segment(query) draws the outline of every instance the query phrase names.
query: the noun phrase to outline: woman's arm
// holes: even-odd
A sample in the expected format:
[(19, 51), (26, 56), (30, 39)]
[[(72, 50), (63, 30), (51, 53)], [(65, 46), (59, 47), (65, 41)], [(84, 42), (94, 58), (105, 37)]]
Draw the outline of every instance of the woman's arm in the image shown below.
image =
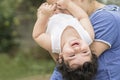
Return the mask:
[(37, 19), (34, 26), (33, 33), (32, 35), (34, 40), (43, 48), (49, 51), (51, 51), (51, 41), (49, 40), (51, 40), (49, 35), (45, 33), (47, 26), (46, 28), (50, 15), (51, 17), (53, 13), (55, 8), (55, 5), (48, 5), (47, 3), (43, 3), (39, 8), (37, 14)]

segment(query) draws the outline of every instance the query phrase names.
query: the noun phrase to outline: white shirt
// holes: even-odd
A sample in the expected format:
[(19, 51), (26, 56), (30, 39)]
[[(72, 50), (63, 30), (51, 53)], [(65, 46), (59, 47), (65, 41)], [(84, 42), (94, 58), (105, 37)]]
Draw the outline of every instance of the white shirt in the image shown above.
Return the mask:
[(83, 28), (78, 20), (72, 16), (67, 14), (59, 13), (60, 14), (56, 14), (51, 17), (48, 23), (48, 24), (47, 28), (46, 33), (50, 35), (51, 37), (52, 52), (53, 53), (60, 53), (61, 51), (61, 45), (60, 47), (61, 43), (61, 36), (63, 32), (66, 28), (68, 26), (70, 26), (74, 28), (78, 33), (82, 39), (86, 41), (86, 43), (91, 44), (92, 42), (92, 40), (90, 36), (86, 30), (83, 29), (85, 28)]

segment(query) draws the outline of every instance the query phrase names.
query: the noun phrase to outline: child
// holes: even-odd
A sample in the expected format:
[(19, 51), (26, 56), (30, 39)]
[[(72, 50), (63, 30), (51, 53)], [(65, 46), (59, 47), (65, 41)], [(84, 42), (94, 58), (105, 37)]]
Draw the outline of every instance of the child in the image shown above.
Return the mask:
[[(92, 73), (95, 74), (96, 70), (96, 60), (93, 60), (93, 58), (97, 59), (96, 58), (91, 52), (89, 46), (92, 43), (93, 39), (93, 35), (95, 34), (90, 34), (90, 35), (88, 34), (92, 32), (90, 31), (93, 31), (91, 25), (89, 21), (88, 16), (86, 18), (86, 15), (81, 18), (79, 23), (78, 19), (77, 19), (69, 14), (62, 14), (66, 11), (62, 11), (63, 13), (54, 14), (58, 11), (59, 6), (56, 5), (58, 4), (52, 4), (44, 3), (39, 7), (37, 16), (37, 20), (34, 26), (33, 33), (33, 37), (36, 42), (43, 48), (49, 51), (50, 54), (56, 62), (59, 58), (63, 60), (62, 63), (64, 63), (63, 65), (65, 64), (67, 69), (69, 69), (68, 72), (71, 71), (75, 71), (81, 68), (81, 66), (82, 66), (88, 63), (88, 64), (91, 64), (92, 67), (88, 66), (91, 68), (85, 71), (90, 72), (91, 72), (90, 77)], [(86, 23), (84, 26), (84, 29), (80, 23), (81, 21), (82, 25), (84, 22), (82, 21), (86, 21)], [(78, 13), (79, 13), (83, 12), (79, 10)], [(90, 26), (85, 26), (86, 24), (89, 25)], [(89, 27), (89, 31), (88, 31), (87, 27)], [(78, 15), (77, 13), (77, 16), (79, 19)], [(60, 65), (60, 69), (62, 68)], [(79, 76), (78, 74), (77, 76)], [(95, 64), (92, 64), (93, 63)]]

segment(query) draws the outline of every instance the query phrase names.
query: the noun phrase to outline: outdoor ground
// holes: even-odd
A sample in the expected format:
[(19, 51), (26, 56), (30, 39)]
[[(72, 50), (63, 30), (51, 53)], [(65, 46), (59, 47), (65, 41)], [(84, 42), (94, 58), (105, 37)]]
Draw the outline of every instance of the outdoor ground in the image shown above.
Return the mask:
[(50, 78), (50, 74), (48, 75), (38, 75), (29, 77), (18, 79), (19, 80), (49, 80)]
[(9, 58), (6, 54), (0, 54), (0, 80), (49, 80), (51, 74), (53, 70), (55, 65), (53, 61), (51, 60), (36, 60), (30, 57), (31, 58), (27, 58), (22, 55), (19, 55), (17, 56), (13, 59)]

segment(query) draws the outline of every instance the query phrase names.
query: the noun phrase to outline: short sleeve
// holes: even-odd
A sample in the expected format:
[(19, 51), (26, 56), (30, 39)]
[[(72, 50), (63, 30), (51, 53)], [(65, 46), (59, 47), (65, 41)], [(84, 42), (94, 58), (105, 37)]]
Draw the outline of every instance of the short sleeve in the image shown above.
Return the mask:
[(93, 15), (90, 17), (91, 22), (94, 28), (95, 34), (95, 39), (96, 41), (100, 41), (105, 43), (109, 45), (111, 48), (111, 44), (112, 46), (116, 40), (117, 36), (118, 36), (117, 32), (118, 32), (115, 19), (113, 15), (108, 11), (100, 11), (98, 12), (97, 12)]

